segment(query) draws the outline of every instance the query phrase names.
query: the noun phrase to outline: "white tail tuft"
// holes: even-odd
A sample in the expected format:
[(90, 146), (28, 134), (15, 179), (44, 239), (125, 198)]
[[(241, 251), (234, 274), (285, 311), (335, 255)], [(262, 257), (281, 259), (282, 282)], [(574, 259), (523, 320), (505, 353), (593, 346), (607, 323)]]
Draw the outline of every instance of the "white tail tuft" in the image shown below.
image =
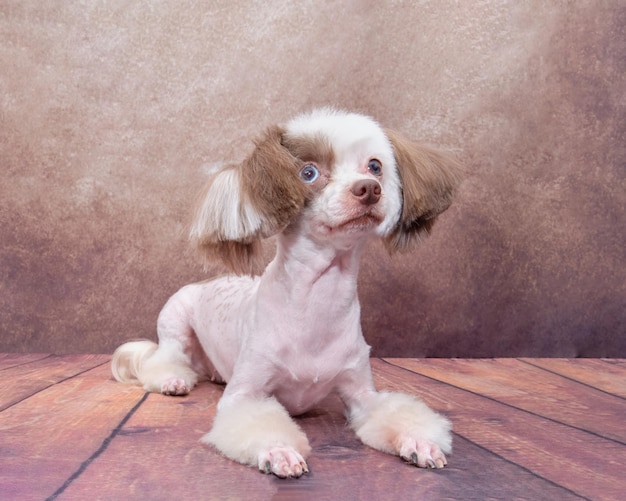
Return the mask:
[(140, 340), (125, 343), (118, 347), (114, 353), (112, 358), (111, 365), (112, 374), (117, 381), (124, 383), (129, 383), (140, 384), (140, 373), (143, 362), (155, 352), (158, 346), (156, 343), (148, 340)]

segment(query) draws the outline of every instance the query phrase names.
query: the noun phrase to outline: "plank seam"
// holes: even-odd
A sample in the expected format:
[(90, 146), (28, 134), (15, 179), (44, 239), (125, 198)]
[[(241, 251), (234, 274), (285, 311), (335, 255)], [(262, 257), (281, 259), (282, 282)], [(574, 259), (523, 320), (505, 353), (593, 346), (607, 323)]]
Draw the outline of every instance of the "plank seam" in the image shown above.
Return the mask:
[(128, 421), (146, 400), (149, 394), (147, 391), (143, 396), (124, 417), (105, 439), (97, 450), (79, 466), (79, 467), (54, 493), (45, 500), (47, 501), (51, 501), (55, 499), (60, 495), (76, 480), (80, 477), (89, 466), (92, 463), (107, 449), (110, 444), (120, 433), (122, 429)]
[(52, 357), (52, 354), (48, 354), (46, 355), (42, 355), (41, 358), (24, 362), (20, 362), (10, 366), (5, 367), (0, 369), (0, 371), (10, 370), (19, 367), (38, 362), (40, 362), (49, 358)]
[(523, 359), (515, 359), (520, 362), (528, 365), (533, 367), (563, 378), (570, 381), (581, 385), (605, 394), (619, 399), (626, 400), (626, 398), (598, 387), (563, 374), (559, 372), (546, 368)]
[(507, 458), (499, 454), (455, 431), (451, 432), (456, 436), (468, 442), (487, 453), (490, 454), (507, 463), (523, 470), (534, 477), (542, 480), (552, 485), (570, 493), (587, 501), (591, 501), (591, 499), (587, 498), (571, 489), (540, 475), (534, 471)]
[(11, 403), (3, 407), (0, 407), (0, 412), (4, 411), (32, 397), (37, 394), (46, 390), (54, 386), (62, 383), (77, 377), (97, 368), (109, 363), (109, 361), (106, 361), (71, 375), (63, 378), (37, 390), (27, 395), (22, 398)]

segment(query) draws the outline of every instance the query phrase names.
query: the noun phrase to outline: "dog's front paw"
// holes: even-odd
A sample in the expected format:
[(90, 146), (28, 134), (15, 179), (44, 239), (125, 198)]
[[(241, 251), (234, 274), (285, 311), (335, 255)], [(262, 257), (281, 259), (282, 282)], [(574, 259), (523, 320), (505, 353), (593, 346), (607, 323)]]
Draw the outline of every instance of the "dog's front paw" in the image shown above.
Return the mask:
[(164, 381), (161, 385), (161, 393), (166, 395), (177, 396), (182, 396), (186, 395), (191, 391), (191, 387), (187, 384), (185, 380), (181, 378), (172, 377)]
[(439, 469), (444, 467), (447, 463), (446, 457), (438, 445), (427, 440), (415, 439), (411, 437), (405, 436), (399, 438), (398, 448), (400, 457), (405, 461), (416, 466), (424, 468)]
[(351, 423), (359, 438), (369, 446), (388, 453), (398, 455), (407, 462), (423, 468), (442, 468), (448, 463), (444, 454), (452, 452), (451, 424), (447, 419), (429, 408), (424, 402), (409, 395), (391, 392), (381, 392), (370, 396), (363, 406), (351, 412)]
[(258, 461), (259, 469), (264, 473), (269, 474), (273, 474), (280, 478), (297, 478), (309, 471), (306, 463), (301, 454), (291, 447), (274, 447), (259, 454)]

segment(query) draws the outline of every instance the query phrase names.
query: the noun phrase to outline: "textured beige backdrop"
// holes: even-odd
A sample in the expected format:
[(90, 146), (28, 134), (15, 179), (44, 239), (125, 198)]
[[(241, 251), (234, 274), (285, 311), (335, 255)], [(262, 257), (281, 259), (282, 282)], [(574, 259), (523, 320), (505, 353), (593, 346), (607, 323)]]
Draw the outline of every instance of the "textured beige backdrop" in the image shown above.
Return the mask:
[(109, 352), (124, 339), (155, 336), (154, 325), (162, 304), (180, 285), (207, 277), (185, 240), (191, 203), (210, 169), (242, 159), (251, 148), (251, 139), (263, 128), (314, 106), (331, 104), (369, 114), (408, 135), (455, 152), (464, 163), (468, 175), (454, 206), (442, 216), (431, 239), (411, 254), (390, 261), (378, 243), (366, 253), (360, 279), (364, 332), (376, 355), (415, 356), (626, 356), (626, 148), (626, 4), (622, 1), (471, 1), (259, 1), (1, 0), (0, 11), (0, 351)]

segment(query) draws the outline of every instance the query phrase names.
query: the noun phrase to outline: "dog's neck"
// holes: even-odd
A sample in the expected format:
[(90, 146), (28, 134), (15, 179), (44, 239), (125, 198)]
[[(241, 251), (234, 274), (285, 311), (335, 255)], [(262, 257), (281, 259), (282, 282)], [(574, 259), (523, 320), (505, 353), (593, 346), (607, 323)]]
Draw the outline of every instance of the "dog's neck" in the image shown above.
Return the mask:
[(357, 275), (364, 241), (349, 248), (338, 249), (326, 242), (308, 238), (300, 233), (284, 234), (278, 236), (276, 256), (266, 269), (258, 284), (257, 305), (259, 311), (263, 313), (265, 321), (283, 330), (285, 334), (272, 339), (275, 349), (279, 350), (281, 359), (289, 360), (302, 346), (306, 346), (310, 356), (325, 353), (346, 350), (351, 353), (356, 343), (356, 336), (361, 335), (360, 322), (360, 307), (357, 291)]
[(349, 246), (336, 246), (329, 240), (311, 238), (302, 232), (291, 232), (287, 231), (279, 235), (277, 241), (277, 252), (275, 258), (268, 266), (262, 278), (266, 285), (277, 287), (293, 301), (306, 301), (323, 296), (328, 302), (340, 299), (347, 301), (355, 301), (360, 258), (365, 244), (365, 238), (352, 239)]

